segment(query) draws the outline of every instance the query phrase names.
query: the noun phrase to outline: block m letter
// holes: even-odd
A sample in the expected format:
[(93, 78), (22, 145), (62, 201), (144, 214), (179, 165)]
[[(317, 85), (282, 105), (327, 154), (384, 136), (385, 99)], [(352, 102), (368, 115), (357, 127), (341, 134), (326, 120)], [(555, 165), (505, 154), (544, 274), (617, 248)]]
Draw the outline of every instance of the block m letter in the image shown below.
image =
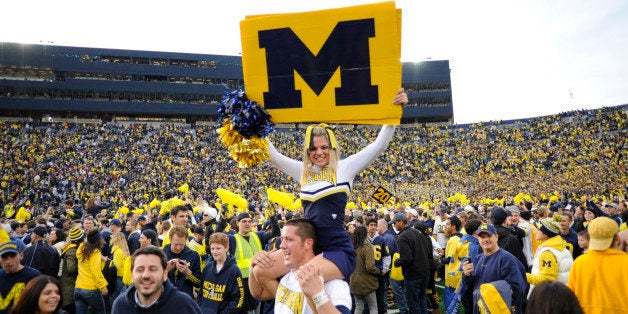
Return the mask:
[(341, 87), (335, 89), (336, 105), (378, 104), (378, 87), (371, 85), (369, 38), (375, 36), (374, 19), (344, 21), (337, 24), (316, 57), (290, 28), (282, 28), (258, 32), (260, 48), (266, 48), (267, 71), (269, 91), (264, 93), (264, 105), (266, 109), (298, 108), (302, 107), (301, 91), (295, 90), (294, 70), (296, 71), (317, 95), (321, 93), (337, 69), (340, 67)]

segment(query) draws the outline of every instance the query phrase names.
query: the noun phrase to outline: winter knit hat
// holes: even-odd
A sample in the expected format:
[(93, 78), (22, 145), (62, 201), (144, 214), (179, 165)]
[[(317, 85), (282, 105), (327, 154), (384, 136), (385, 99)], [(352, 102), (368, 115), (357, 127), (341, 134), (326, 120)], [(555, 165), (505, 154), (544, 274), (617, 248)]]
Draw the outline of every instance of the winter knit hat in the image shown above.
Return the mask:
[(545, 218), (540, 221), (540, 227), (539, 229), (550, 238), (556, 236), (560, 233), (560, 223), (562, 216), (560, 215), (555, 214), (552, 218), (548, 217), (549, 218)]
[(77, 227), (73, 227), (75, 228), (71, 228), (69, 232), (69, 240), (72, 241), (77, 241), (82, 239), (84, 235), (83, 230)]

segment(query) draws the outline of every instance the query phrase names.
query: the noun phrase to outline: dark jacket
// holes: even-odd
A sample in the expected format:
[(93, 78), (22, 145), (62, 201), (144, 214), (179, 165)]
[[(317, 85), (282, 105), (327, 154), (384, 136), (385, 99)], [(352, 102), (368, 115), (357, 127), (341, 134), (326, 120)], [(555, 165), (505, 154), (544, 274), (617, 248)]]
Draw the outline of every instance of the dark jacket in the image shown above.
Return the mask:
[(127, 242), (130, 254), (132, 255), (136, 250), (140, 248), (139, 239), (141, 234), (142, 233), (137, 230), (128, 235)]
[(395, 236), (387, 231), (383, 234), (379, 235), (384, 239), (385, 243), (388, 248), (389, 252), (389, 254), (392, 257), (393, 254), (397, 252), (397, 247), (396, 240)]
[(564, 240), (570, 244), (571, 244), (571, 250), (572, 256), (574, 260), (582, 254), (582, 250), (578, 244), (578, 236), (577, 234), (574, 230), (570, 228), (568, 233), (566, 234), (560, 233), (560, 235)]
[(193, 297), (193, 287), (200, 287), (201, 282), (200, 279), (202, 274), (200, 267), (201, 264), (199, 254), (185, 246), (183, 250), (178, 254), (174, 254), (170, 249), (170, 243), (164, 247), (163, 251), (166, 255), (168, 261), (172, 259), (177, 258), (188, 262), (188, 266), (192, 272), (189, 278), (182, 274), (175, 268), (168, 273), (168, 278), (178, 290), (187, 294), (191, 297)]
[(101, 250), (101, 254), (111, 259), (113, 259), (112, 252), (111, 254), (111, 249), (112, 249), (110, 244), (111, 240), (111, 236), (112, 234), (111, 230), (107, 228), (107, 229), (101, 231), (101, 235), (103, 239), (103, 247)]
[(41, 240), (27, 248), (23, 253), (23, 257), (21, 261), (21, 265), (26, 265), (39, 270), (42, 274), (57, 278), (61, 259), (57, 250), (46, 243), (45, 241)]
[(144, 308), (137, 304), (135, 300), (136, 288), (132, 285), (114, 301), (111, 313), (119, 314), (134, 313), (166, 313), (170, 314), (183, 313), (202, 313), (196, 302), (188, 295), (179, 291), (167, 280), (163, 285), (162, 293), (159, 297), (156, 302), (147, 308)]
[(364, 244), (358, 248), (356, 250), (357, 261), (355, 270), (350, 277), (350, 288), (351, 294), (358, 295), (366, 295), (376, 290), (379, 284), (377, 276), (380, 274), (380, 270), (375, 265), (373, 245), (369, 241), (365, 239)]
[(207, 259), (205, 268), (202, 277), (202, 287), (199, 293), (199, 305), (204, 313), (239, 313), (242, 308), (244, 300), (243, 289), (243, 283), (242, 276), (233, 256), (228, 256), (221, 270), (216, 273), (216, 262), (211, 258)]
[(62, 261), (63, 259), (62, 271), (60, 280), (62, 297), (63, 297), (63, 307), (74, 303), (74, 298), (73, 296), (75, 284), (78, 274), (78, 260), (76, 256), (78, 245), (74, 244), (67, 244), (62, 250)]
[(522, 247), (517, 237), (513, 234), (512, 230), (503, 226), (499, 225), (494, 225), (496, 232), (498, 235), (498, 246), (503, 249), (507, 251), (516, 257), (523, 265), (527, 265), (527, 261), (523, 253)]
[(110, 207), (112, 205), (109, 203), (104, 203), (102, 204), (94, 205), (94, 206), (90, 208), (86, 208), (86, 212), (94, 217), (95, 217), (104, 209), (106, 209)]
[(395, 266), (401, 266), (404, 279), (415, 280), (422, 280), (429, 276), (430, 272), (430, 260), (432, 257), (433, 248), (430, 239), (425, 235), (416, 229), (407, 227), (400, 232), (397, 240), (397, 244), (400, 256), (395, 262)]

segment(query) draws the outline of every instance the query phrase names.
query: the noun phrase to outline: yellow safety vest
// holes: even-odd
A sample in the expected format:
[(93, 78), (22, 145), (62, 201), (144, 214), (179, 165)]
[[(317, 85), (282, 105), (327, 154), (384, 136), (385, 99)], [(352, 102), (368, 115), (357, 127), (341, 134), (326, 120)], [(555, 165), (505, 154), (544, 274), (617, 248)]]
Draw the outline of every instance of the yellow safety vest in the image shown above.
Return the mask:
[(250, 233), (248, 241), (241, 235), (238, 233), (234, 235), (236, 242), (236, 249), (235, 256), (236, 262), (242, 273), (242, 278), (248, 278), (249, 276), (251, 262), (254, 254), (262, 250), (261, 243), (258, 237), (255, 233)]

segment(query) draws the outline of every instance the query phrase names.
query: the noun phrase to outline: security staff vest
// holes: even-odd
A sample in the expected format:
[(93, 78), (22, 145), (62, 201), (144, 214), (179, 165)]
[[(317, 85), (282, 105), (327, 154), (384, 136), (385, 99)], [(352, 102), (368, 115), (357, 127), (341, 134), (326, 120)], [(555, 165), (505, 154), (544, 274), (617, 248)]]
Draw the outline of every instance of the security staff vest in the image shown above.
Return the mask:
[(237, 264), (240, 269), (242, 274), (242, 278), (248, 278), (250, 271), (250, 267), (253, 256), (258, 252), (262, 250), (261, 242), (258, 237), (256, 233), (250, 233), (248, 241), (241, 235), (238, 232), (234, 237), (236, 241), (235, 259)]

